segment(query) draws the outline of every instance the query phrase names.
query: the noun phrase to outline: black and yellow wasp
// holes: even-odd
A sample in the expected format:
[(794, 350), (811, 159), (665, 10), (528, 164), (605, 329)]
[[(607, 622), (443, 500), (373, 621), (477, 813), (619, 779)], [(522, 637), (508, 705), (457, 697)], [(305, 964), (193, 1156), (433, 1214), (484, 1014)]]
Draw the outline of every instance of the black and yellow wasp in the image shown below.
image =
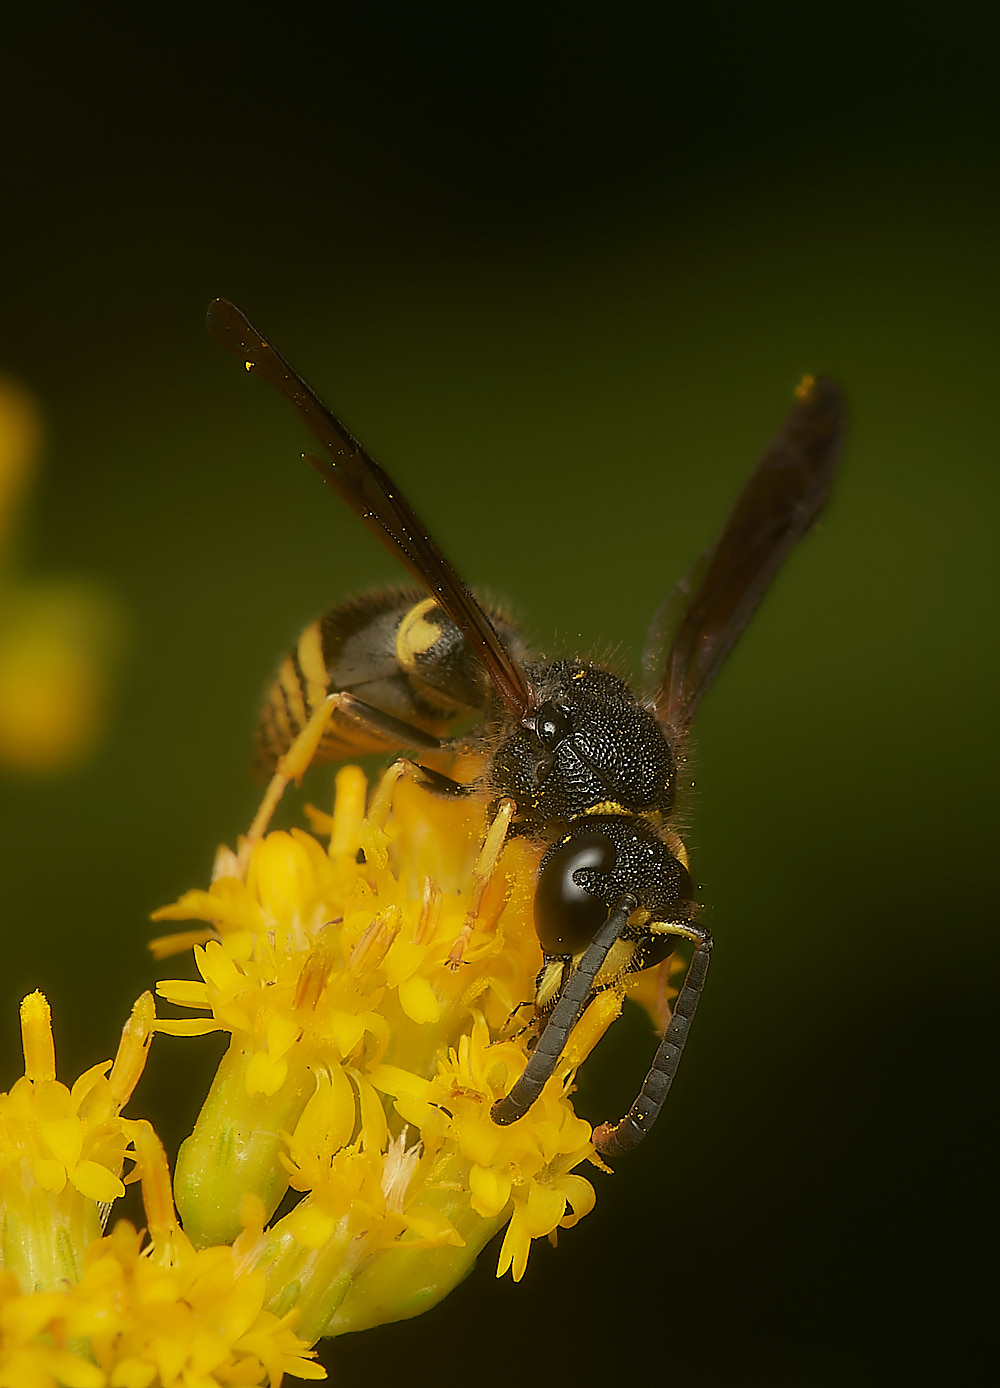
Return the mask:
[(699, 919), (683, 845), (671, 823), (678, 773), (694, 712), (790, 550), (813, 526), (827, 498), (842, 448), (846, 410), (840, 390), (827, 378), (805, 378), (796, 403), (753, 471), (715, 545), (683, 589), (683, 608), (655, 689), (644, 699), (610, 671), (583, 659), (533, 661), (510, 621), (477, 601), (385, 471), (232, 303), (219, 298), (208, 309), (209, 332), (291, 403), (326, 451), (307, 460), (422, 586), (356, 598), (330, 611), (307, 630), (278, 673), (261, 721), (256, 757), (259, 770), (272, 769), (320, 700), (333, 690), (346, 695), (318, 750), (326, 760), (391, 748), (440, 749), (470, 712), (480, 716), (487, 769), (470, 787), (428, 770), (427, 783), (442, 793), (480, 792), (515, 804), (512, 830), (542, 844), (533, 913), (543, 958), (534, 999), (542, 1030), (522, 1076), (491, 1111), (497, 1124), (511, 1123), (528, 1111), (559, 1060), (575, 1022), (594, 993), (665, 960), (685, 940), (695, 945), (685, 979), (639, 1095), (624, 1119), (594, 1130), (600, 1152), (614, 1157), (636, 1146), (654, 1122), (669, 1091), (707, 975), (713, 937)]

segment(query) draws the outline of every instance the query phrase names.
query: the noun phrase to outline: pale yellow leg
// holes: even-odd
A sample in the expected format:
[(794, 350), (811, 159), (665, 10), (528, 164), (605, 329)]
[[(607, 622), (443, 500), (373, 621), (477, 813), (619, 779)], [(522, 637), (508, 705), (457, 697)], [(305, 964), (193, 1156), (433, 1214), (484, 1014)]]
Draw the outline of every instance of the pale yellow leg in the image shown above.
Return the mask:
[(280, 758), (247, 834), (241, 842), (236, 863), (237, 875), (244, 876), (251, 852), (266, 832), (272, 816), (286, 788), (291, 781), (299, 782), (311, 763), (331, 717), (341, 704), (341, 696), (336, 692), (325, 697), (313, 713), (286, 753)]

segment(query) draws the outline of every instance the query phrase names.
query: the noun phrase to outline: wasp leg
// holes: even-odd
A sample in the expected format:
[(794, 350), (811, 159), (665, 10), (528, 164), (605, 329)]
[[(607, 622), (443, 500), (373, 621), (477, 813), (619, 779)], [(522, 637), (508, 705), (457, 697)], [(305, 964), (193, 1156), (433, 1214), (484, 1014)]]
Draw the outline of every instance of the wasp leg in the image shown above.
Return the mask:
[(672, 1019), (661, 1040), (652, 1064), (638, 1096), (627, 1115), (614, 1125), (604, 1123), (594, 1130), (593, 1138), (595, 1145), (602, 1156), (617, 1157), (633, 1149), (648, 1132), (663, 1106), (672, 1085), (706, 981), (713, 943), (710, 933), (705, 930), (692, 956), (684, 983), (675, 1001)]
[(512, 1025), (519, 1012), (525, 1009), (531, 1008), (535, 1005), (531, 1001), (518, 1003), (510, 1012), (500, 1031), (500, 1038), (506, 1039), (515, 1039), (525, 1033), (532, 1025), (534, 1018), (524, 1025), (520, 1025), (515, 1029), (511, 1031), (509, 1036), (504, 1038), (504, 1034)]
[(631, 913), (637, 909), (636, 899), (626, 893), (619, 899), (585, 951), (559, 998), (524, 1070), (507, 1095), (496, 1102), (491, 1111), (492, 1120), (500, 1125), (507, 1125), (524, 1116), (538, 1098), (544, 1085), (552, 1074), (591, 993), (594, 980), (612, 947), (624, 931)]
[(437, 751), (442, 745), (439, 739), (345, 692), (334, 692), (323, 699), (285, 753), (278, 760), (264, 796), (236, 860), (235, 870), (227, 865), (226, 871), (235, 871), (236, 875), (243, 877), (253, 847), (264, 835), (274, 811), (289, 783), (293, 780), (299, 782), (313, 759), (331, 717), (336, 713), (345, 715), (361, 727), (386, 737), (390, 742)]
[(417, 748), (425, 750), (439, 750), (442, 745), (441, 740), (422, 729), (396, 717), (373, 705), (346, 692), (340, 692), (336, 695), (338, 711), (357, 723), (360, 728), (383, 737), (395, 746)]
[(443, 773), (407, 759), (406, 764), (407, 773), (414, 782), (433, 794), (449, 797), (455, 797), (469, 795), (480, 788), (476, 782), (459, 782)]
[(257, 812), (238, 852), (232, 861), (217, 862), (213, 876), (234, 875), (243, 879), (252, 850), (266, 832), (272, 816), (286, 788), (291, 781), (300, 781), (314, 756), (330, 718), (341, 705), (344, 695), (335, 693), (326, 697), (312, 713), (306, 725), (298, 734), (284, 755), (279, 758)]
[[(439, 751), (445, 745), (442, 740), (416, 726), (398, 718), (351, 694), (341, 691), (327, 697), (335, 711), (349, 718), (365, 731), (385, 737), (392, 745), (417, 748), (427, 751)], [(409, 777), (428, 791), (443, 796), (456, 796), (469, 794), (475, 787), (473, 783), (462, 783), (440, 772), (424, 766), (407, 758), (401, 758), (398, 763)]]

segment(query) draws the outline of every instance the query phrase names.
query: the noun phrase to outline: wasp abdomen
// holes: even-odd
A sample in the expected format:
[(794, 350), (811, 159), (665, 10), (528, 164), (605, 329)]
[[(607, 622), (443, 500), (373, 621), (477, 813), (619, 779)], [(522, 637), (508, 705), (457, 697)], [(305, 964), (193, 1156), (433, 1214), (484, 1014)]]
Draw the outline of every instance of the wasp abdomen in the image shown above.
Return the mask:
[[(482, 711), (490, 695), (489, 679), (456, 625), (436, 601), (417, 590), (395, 588), (365, 593), (333, 608), (308, 627), (285, 658), (266, 697), (258, 726), (254, 755), (254, 772), (263, 778), (270, 774), (321, 701), (332, 692), (344, 692), (398, 721), (439, 739), (450, 736), (461, 719)], [(330, 720), (314, 760), (332, 761), (406, 746), (337, 709)], [(514, 631), (499, 613), (490, 614), (507, 637)]]

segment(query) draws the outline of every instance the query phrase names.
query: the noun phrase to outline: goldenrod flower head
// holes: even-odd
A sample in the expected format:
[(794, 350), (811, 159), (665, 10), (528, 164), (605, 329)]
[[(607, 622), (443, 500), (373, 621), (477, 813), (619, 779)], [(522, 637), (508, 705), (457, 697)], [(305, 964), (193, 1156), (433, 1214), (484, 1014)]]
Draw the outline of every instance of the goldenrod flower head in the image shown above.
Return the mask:
[[(572, 1225), (594, 1205), (593, 1188), (574, 1168), (593, 1155), (590, 1129), (568, 1102), (575, 1069), (619, 1010), (617, 991), (599, 994), (581, 1019), (551, 1080), (526, 1116), (507, 1127), (494, 1124), (490, 1109), (525, 1067), (528, 1037), (507, 1023), (530, 996), (541, 957), (529, 910), (538, 849), (508, 834), (512, 804), (487, 809), (475, 796), (444, 800), (419, 787), (400, 763), (383, 777), (366, 812), (365, 777), (354, 767), (340, 772), (334, 815), (312, 814), (327, 842), (299, 830), (263, 835), (260, 816), (237, 854), (220, 849), (214, 883), (156, 914), (161, 918), (201, 918), (206, 929), (161, 941), (161, 953), (194, 942), (201, 981), (161, 983), (164, 997), (208, 1014), (198, 1019), (157, 1021), (149, 994), (137, 1002), (114, 1060), (91, 1068), (70, 1088), (58, 1081), (48, 1005), (36, 992), (21, 1006), (25, 1074), (0, 1101), (0, 1388), (68, 1383), (83, 1388), (202, 1388), (279, 1382), (283, 1373), (322, 1378), (309, 1347), (319, 1338), (419, 1314), (463, 1279), (486, 1241), (506, 1224), (497, 1273), (522, 1277), (531, 1241)], [(194, 1131), (179, 1154), (173, 1192), (166, 1155), (149, 1122), (122, 1117), (155, 1030), (190, 1036), (223, 1029), (231, 1042)], [(129, 1181), (140, 1181), (148, 1232), (121, 1221), (104, 1237), (106, 1214)]]
[[(413, 1315), (434, 1304), (464, 1276), (488, 1238), (508, 1222), (498, 1271), (523, 1275), (530, 1241), (575, 1223), (594, 1203), (592, 1186), (572, 1170), (593, 1153), (590, 1126), (575, 1115), (568, 1096), (573, 1072), (621, 1004), (602, 996), (583, 1018), (558, 1070), (527, 1117), (501, 1129), (489, 1112), (526, 1064), (527, 1035), (498, 1040), (518, 1006), (530, 998), (541, 957), (530, 915), (536, 848), (506, 834), (511, 807), (503, 804), (490, 825), (478, 798), (441, 799), (415, 784), (399, 765), (384, 777), (365, 816), (365, 780), (356, 767), (340, 771), (334, 816), (312, 815), (329, 846), (301, 831), (275, 832), (244, 846), (241, 856), (221, 854), (213, 884), (156, 913), (158, 919), (199, 919), (211, 924), (194, 948), (201, 982), (161, 982), (158, 992), (174, 1003), (208, 1012), (206, 1018), (158, 1022), (158, 1029), (184, 1035), (224, 1029), (232, 1038), (198, 1123), (179, 1156), (174, 1190), (186, 1232), (196, 1246), (231, 1242), (246, 1266), (265, 1269), (271, 1309), (300, 1311), (297, 1331), (310, 1339)], [(160, 942), (163, 952), (192, 942), (187, 934)]]

